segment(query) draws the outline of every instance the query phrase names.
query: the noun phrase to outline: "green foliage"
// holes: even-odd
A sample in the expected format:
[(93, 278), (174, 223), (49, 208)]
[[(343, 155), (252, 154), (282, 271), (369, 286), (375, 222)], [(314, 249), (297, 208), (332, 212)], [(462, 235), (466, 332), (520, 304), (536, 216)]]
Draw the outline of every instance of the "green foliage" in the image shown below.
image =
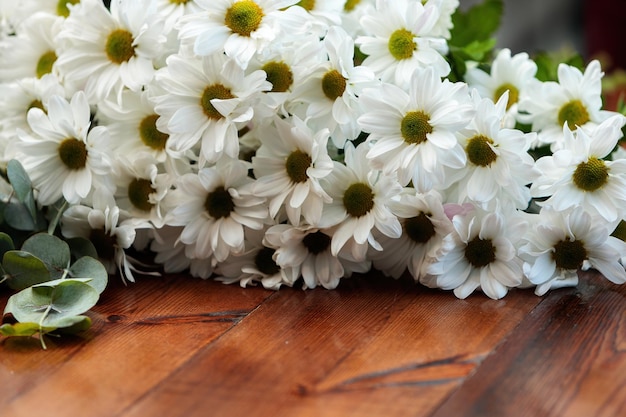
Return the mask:
[(576, 67), (582, 71), (584, 70), (585, 63), (581, 55), (576, 53), (561, 52), (560, 54), (543, 52), (534, 56), (533, 59), (537, 65), (537, 69), (536, 78), (541, 81), (558, 81), (558, 65), (561, 63)]

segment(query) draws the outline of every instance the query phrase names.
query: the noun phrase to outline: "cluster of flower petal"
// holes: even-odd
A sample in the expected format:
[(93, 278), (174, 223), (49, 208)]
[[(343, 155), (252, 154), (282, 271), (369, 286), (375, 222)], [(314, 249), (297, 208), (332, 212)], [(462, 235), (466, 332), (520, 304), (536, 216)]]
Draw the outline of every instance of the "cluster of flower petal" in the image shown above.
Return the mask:
[[(32, 180), (38, 205), (62, 207), (60, 230), (67, 237), (89, 237), (110, 270), (131, 281), (147, 270), (131, 253), (148, 250), (165, 273), (189, 272), (192, 276), (274, 289), (287, 286), (335, 288), (341, 280), (374, 268), (393, 278), (407, 276), (429, 287), (451, 290), (462, 299), (477, 291), (498, 299), (514, 288), (535, 286), (537, 294), (578, 283), (578, 269), (595, 268), (614, 283), (626, 282), (626, 243), (610, 235), (626, 216), (626, 152), (616, 152), (626, 117), (602, 108), (600, 63), (593, 61), (582, 70), (561, 63), (556, 81), (538, 81), (538, 67), (528, 54), (497, 50), (489, 65), (467, 62), (467, 72), (449, 75), (455, 64), (449, 44), (459, 0), (186, 0), (112, 0), (107, 8), (100, 0), (22, 1), (0, 7), (0, 165), (19, 159)], [(538, 148), (548, 148), (548, 155), (536, 160), (530, 155)]]

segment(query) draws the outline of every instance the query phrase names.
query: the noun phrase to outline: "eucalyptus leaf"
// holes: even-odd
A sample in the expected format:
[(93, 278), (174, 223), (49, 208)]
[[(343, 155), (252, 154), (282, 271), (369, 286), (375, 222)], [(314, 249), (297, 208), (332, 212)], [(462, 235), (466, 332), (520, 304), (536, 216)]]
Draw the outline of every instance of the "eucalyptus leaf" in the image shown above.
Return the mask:
[(38, 229), (36, 221), (24, 204), (18, 203), (9, 203), (4, 207), (3, 216), (7, 224), (14, 229), (22, 231), (34, 231)]
[(0, 259), (2, 258), (7, 251), (14, 250), (15, 248), (14, 243), (11, 237), (7, 234), (3, 232), (0, 232)]
[(66, 239), (66, 243), (69, 245), (71, 254), (74, 259), (79, 259), (85, 256), (89, 256), (93, 258), (98, 259), (98, 254), (96, 249), (93, 243), (89, 240), (80, 236), (75, 238)]
[(32, 184), (28, 175), (19, 161), (13, 159), (8, 162), (7, 167), (7, 176), (12, 186), (19, 201), (23, 203), (28, 199), (28, 195), (32, 193)]
[(50, 272), (43, 261), (30, 253), (18, 250), (6, 251), (2, 259), (2, 265), (5, 271), (10, 276), (6, 282), (9, 287), (16, 290), (22, 290), (33, 285), (42, 283), (51, 280)]
[(28, 322), (17, 322), (19, 323), (7, 324), (3, 324), (0, 328), (0, 335), (8, 337), (19, 336), (32, 336), (38, 333), (47, 333), (56, 330), (56, 327), (41, 327), (38, 323)]
[(55, 236), (44, 233), (38, 233), (25, 241), (20, 250), (28, 252), (42, 260), (50, 272), (51, 279), (56, 279), (62, 277), (70, 262), (70, 249), (68, 244), (64, 241)]
[(103, 292), (107, 285), (108, 281), (108, 274), (106, 269), (102, 263), (96, 259), (88, 256), (86, 256), (77, 260), (69, 269), (69, 276), (73, 278), (90, 278), (88, 284), (97, 290), (100, 295)]

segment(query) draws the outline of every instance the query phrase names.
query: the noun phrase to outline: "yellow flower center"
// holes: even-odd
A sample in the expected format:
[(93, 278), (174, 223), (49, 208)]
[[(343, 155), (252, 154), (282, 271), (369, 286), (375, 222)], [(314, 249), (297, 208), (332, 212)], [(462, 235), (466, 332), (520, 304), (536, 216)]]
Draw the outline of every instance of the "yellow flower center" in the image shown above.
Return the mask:
[(349, 12), (353, 10), (360, 2), (360, 0), (347, 0), (345, 4), (344, 5), (344, 10), (347, 12)]
[(428, 242), (436, 233), (435, 228), (429, 217), (430, 214), (426, 214), (422, 212), (418, 216), (411, 218), (407, 218), (404, 222), (404, 231), (410, 239), (417, 243), (423, 244)]
[(105, 47), (105, 51), (110, 61), (117, 64), (129, 61), (133, 57), (135, 56), (135, 49), (133, 45), (134, 40), (132, 33), (123, 29), (117, 29), (110, 33), (107, 39)]
[(421, 144), (427, 140), (427, 135), (433, 132), (433, 129), (429, 122), (430, 116), (421, 111), (411, 111), (404, 116), (401, 122), (401, 133), (406, 143), (413, 144)]
[(235, 205), (229, 192), (221, 185), (207, 195), (205, 202), (205, 208), (211, 217), (215, 219), (225, 218), (229, 217), (231, 213), (234, 209)]
[(165, 149), (166, 143), (169, 137), (169, 135), (158, 130), (156, 125), (159, 115), (155, 114), (146, 117), (140, 122), (139, 129), (140, 137), (143, 143), (150, 148), (160, 151)]
[(155, 191), (152, 185), (150, 180), (146, 179), (142, 179), (138, 178), (132, 180), (128, 187), (128, 196), (131, 203), (138, 209), (147, 212), (151, 210), (154, 204), (149, 201), (149, 196)]
[(42, 78), (45, 74), (51, 73), (53, 65), (57, 59), (57, 54), (53, 51), (48, 51), (41, 56), (37, 62), (36, 71), (37, 78)]
[(586, 108), (580, 100), (572, 100), (561, 107), (558, 114), (558, 118), (559, 126), (561, 127), (567, 122), (569, 128), (572, 130), (576, 129), (576, 126), (581, 126), (588, 122), (590, 119), (588, 112)]
[(287, 173), (292, 182), (297, 183), (305, 182), (308, 179), (307, 170), (311, 165), (312, 161), (311, 157), (306, 153), (299, 150), (294, 150), (288, 157), (285, 164)]
[(251, 0), (241, 0), (236, 2), (226, 11), (225, 20), (226, 26), (230, 28), (232, 32), (239, 34), (239, 35), (249, 37), (251, 33), (258, 29), (264, 16), (263, 10), (261, 8), (258, 4)]
[(561, 269), (572, 270), (576, 270), (582, 266), (588, 255), (583, 242), (579, 240), (571, 240), (568, 238), (559, 242), (554, 247), (554, 252), (552, 253), (552, 257), (557, 267)]
[(326, 97), (333, 101), (342, 96), (345, 91), (346, 87), (346, 79), (336, 69), (332, 69), (325, 73), (322, 79), (322, 89)]
[(306, 10), (310, 11), (314, 9), (316, 2), (315, 0), (302, 0), (295, 4), (305, 9)]
[(367, 214), (374, 206), (374, 195), (371, 188), (366, 183), (354, 183), (348, 187), (343, 196), (343, 204), (348, 214), (353, 217), (361, 217)]
[(587, 162), (581, 162), (577, 167), (572, 178), (574, 183), (579, 189), (590, 192), (595, 191), (603, 186), (608, 182), (609, 170), (604, 161), (594, 157), (590, 157)]
[(316, 255), (323, 252), (327, 250), (331, 243), (331, 237), (320, 231), (315, 231), (317, 232), (307, 234), (303, 239), (302, 243), (311, 254)]
[(466, 151), (469, 161), (478, 166), (487, 167), (498, 158), (491, 146), (494, 142), (489, 138), (482, 135), (477, 135), (469, 140), (466, 147)]
[(83, 169), (86, 165), (88, 153), (85, 143), (75, 138), (67, 138), (62, 141), (59, 146), (58, 151), (59, 156), (64, 165), (71, 170), (78, 170)]
[(80, 0), (59, 0), (57, 4), (57, 14), (60, 16), (64, 17), (68, 17), (70, 13), (70, 11), (68, 7), (68, 4), (74, 5), (80, 3)]
[(272, 84), (272, 88), (271, 92), (287, 92), (293, 83), (293, 74), (289, 66), (285, 63), (272, 61), (265, 64), (262, 68), (266, 73), (266, 79)]
[(189, 2), (191, 0), (168, 0), (171, 2), (169, 3), (176, 4), (185, 4)]
[(205, 88), (202, 96), (200, 101), (204, 114), (209, 118), (214, 120), (218, 120), (224, 117), (211, 103), (211, 100), (216, 99), (231, 99), (235, 97), (228, 88), (221, 84), (214, 84)]
[(414, 52), (417, 48), (417, 43), (414, 41), (415, 35), (411, 32), (405, 29), (398, 29), (392, 33), (388, 41), (388, 48), (391, 54), (395, 59), (400, 60), (411, 58)]
[(39, 99), (36, 99), (32, 101), (28, 107), (27, 112), (32, 108), (38, 108), (45, 112), (47, 112), (46, 111), (43, 104)]
[(473, 267), (478, 268), (486, 266), (495, 261), (496, 257), (495, 253), (496, 249), (493, 245), (491, 239), (481, 239), (476, 237), (468, 243), (465, 249), (465, 256), (467, 260)]
[(507, 111), (514, 104), (518, 102), (519, 98), (519, 90), (513, 85), (509, 83), (505, 83), (496, 89), (494, 96), (494, 102), (497, 102), (503, 94), (508, 90), (509, 94), (507, 105)]

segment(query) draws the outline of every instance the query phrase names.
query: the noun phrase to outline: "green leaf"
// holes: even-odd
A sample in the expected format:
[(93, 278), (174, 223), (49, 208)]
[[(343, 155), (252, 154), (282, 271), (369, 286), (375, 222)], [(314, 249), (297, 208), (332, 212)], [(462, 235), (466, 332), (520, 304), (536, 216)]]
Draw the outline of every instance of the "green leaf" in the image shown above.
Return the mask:
[(102, 263), (96, 259), (88, 256), (86, 256), (77, 260), (69, 269), (69, 276), (73, 278), (88, 278), (91, 280), (87, 283), (98, 291), (99, 295), (103, 292), (108, 282), (108, 274), (106, 269)]
[(15, 294), (9, 298), (4, 313), (11, 313), (18, 322), (32, 322), (37, 323), (42, 327), (54, 327), (59, 328), (72, 326), (85, 319), (81, 315), (97, 303), (100, 294), (83, 280), (65, 279), (36, 285), (25, 289)]
[(64, 241), (55, 236), (44, 233), (38, 233), (26, 240), (22, 246), (22, 251), (28, 252), (42, 260), (50, 273), (51, 279), (56, 279), (63, 276), (65, 269), (68, 268), (70, 261), (70, 250), (68, 244)]
[(85, 238), (79, 237), (74, 238), (66, 239), (66, 243), (69, 245), (71, 254), (74, 259), (79, 259), (85, 256), (89, 256), (93, 258), (98, 259), (98, 254), (96, 249), (93, 243), (89, 240)]
[(6, 252), (10, 251), (15, 249), (14, 243), (11, 237), (7, 234), (3, 232), (0, 232), (0, 258), (2, 258)]
[(9, 181), (11, 184), (19, 201), (23, 203), (28, 199), (28, 195), (32, 193), (32, 184), (28, 175), (19, 161), (13, 159), (8, 162), (7, 167), (7, 174)]
[(38, 229), (36, 222), (33, 219), (32, 215), (24, 204), (18, 203), (8, 203), (4, 208), (3, 216), (9, 226), (17, 230), (24, 231), (34, 231)]
[(7, 324), (3, 324), (0, 328), (0, 335), (8, 337), (23, 336), (29, 337), (41, 332), (46, 333), (56, 330), (56, 327), (46, 327), (42, 328), (38, 323), (26, 322), (17, 322), (19, 323)]
[(52, 279), (48, 270), (44, 262), (35, 256), (27, 252), (16, 250), (6, 251), (3, 257), (2, 265), (9, 278), (6, 282), (9, 287), (15, 290), (22, 290), (36, 284), (43, 283)]
[(491, 38), (499, 28), (504, 5), (502, 0), (485, 0), (483, 3), (475, 5), (465, 12), (458, 8), (452, 17), (453, 27), (451, 31), (451, 38), (448, 44), (462, 47), (476, 41), (485, 41)]

